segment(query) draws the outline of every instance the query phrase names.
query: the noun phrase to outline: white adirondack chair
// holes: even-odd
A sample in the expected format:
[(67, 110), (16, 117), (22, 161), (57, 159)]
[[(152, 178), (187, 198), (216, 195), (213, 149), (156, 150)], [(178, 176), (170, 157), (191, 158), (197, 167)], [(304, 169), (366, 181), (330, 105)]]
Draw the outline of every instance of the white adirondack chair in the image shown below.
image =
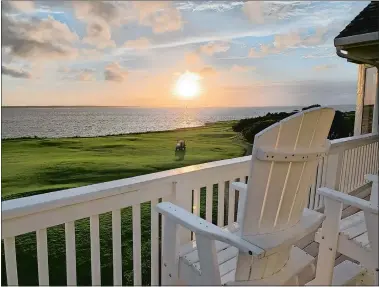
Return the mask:
[[(379, 260), (378, 239), (378, 175), (366, 175), (366, 179), (372, 182), (370, 201), (368, 201), (333, 190), (326, 188), (319, 189), (318, 193), (324, 197), (326, 217), (321, 229), (316, 234), (315, 241), (320, 243), (319, 250), (316, 277), (309, 285), (340, 285), (355, 284), (359, 277), (372, 277), (359, 283), (365, 283), (369, 285), (378, 285)], [(343, 204), (347, 204), (363, 210), (359, 212), (341, 220), (341, 216)], [(346, 260), (334, 268), (336, 251), (343, 254), (356, 261), (360, 262), (361, 266)]]
[[(323, 214), (305, 208), (310, 185), (314, 179), (319, 158), (326, 154), (330, 145), (327, 138), (334, 115), (334, 110), (330, 108), (315, 108), (293, 115), (266, 129), (255, 136), (249, 180), (247, 185), (239, 182), (232, 183), (233, 188), (240, 191), (238, 207), (237, 223), (222, 229), (169, 202), (163, 202), (156, 205), (156, 210), (164, 215), (163, 272), (162, 284), (215, 285), (227, 284), (258, 285), (297, 284), (297, 274), (314, 262), (314, 258), (293, 245), (304, 236), (318, 229), (324, 218)], [(178, 224), (194, 232), (197, 240), (186, 245), (178, 246), (177, 233)]]

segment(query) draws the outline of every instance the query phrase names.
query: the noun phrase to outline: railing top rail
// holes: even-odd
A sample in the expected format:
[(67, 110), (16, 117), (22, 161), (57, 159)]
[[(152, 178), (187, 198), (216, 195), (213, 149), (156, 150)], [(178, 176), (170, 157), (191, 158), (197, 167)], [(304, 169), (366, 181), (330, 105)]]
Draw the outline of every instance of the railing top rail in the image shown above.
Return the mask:
[(375, 142), (379, 140), (379, 135), (370, 133), (370, 134), (348, 137), (332, 140), (331, 143), (330, 153), (334, 153), (339, 152), (356, 147), (357, 147)]
[(123, 179), (95, 184), (81, 187), (62, 190), (16, 199), (6, 201), (2, 202), (2, 220), (4, 220), (61, 207), (80, 203), (138, 190), (150, 184), (155, 184), (172, 182), (180, 180), (182, 175), (187, 175), (197, 173), (214, 168), (218, 168), (227, 166), (236, 165), (249, 162), (252, 156), (245, 156), (231, 159), (217, 161), (195, 165), (144, 175)]

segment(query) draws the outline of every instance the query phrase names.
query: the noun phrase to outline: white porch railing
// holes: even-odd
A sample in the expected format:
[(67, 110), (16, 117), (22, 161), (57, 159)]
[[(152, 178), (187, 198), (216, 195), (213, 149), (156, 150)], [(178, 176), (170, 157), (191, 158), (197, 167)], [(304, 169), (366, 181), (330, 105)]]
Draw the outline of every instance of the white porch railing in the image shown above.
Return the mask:
[[(247, 180), (251, 156), (231, 159), (191, 166), (125, 179), (7, 201), (2, 203), (2, 237), (4, 241), (4, 248), (7, 285), (27, 284), (28, 280), (24, 274), (18, 274), (16, 255), (16, 237), (31, 232), (36, 234), (36, 258), (38, 269), (38, 284), (43, 285), (50, 285), (49, 270), (55, 266), (49, 266), (48, 229), (64, 223), (64, 235), (53, 240), (65, 240), (66, 268), (66, 281), (68, 285), (77, 285), (77, 247), (75, 224), (82, 219), (89, 218), (91, 266), (89, 270), (91, 281), (86, 284), (98, 285), (103, 284), (100, 258), (101, 234), (99, 219), (102, 214), (111, 212), (112, 262), (108, 262), (113, 266), (113, 282), (105, 282), (106, 285), (140, 284), (160, 285), (160, 275), (161, 232), (162, 226), (160, 218), (153, 208), (160, 200), (173, 201), (188, 210), (201, 215), (220, 226), (235, 222), (238, 196), (234, 190), (229, 190), (229, 182), (236, 180)], [(328, 158), (320, 160), (315, 183), (310, 189), (309, 208), (316, 208), (322, 205), (322, 200), (314, 191), (320, 186), (332, 186), (347, 192), (365, 183), (363, 176), (367, 173), (377, 173), (378, 135), (368, 135), (332, 141), (332, 147)], [(146, 282), (142, 280), (142, 273), (147, 271), (141, 265), (141, 247), (147, 239), (142, 237), (141, 222), (147, 218), (141, 211), (141, 206), (145, 206), (150, 205), (150, 281)], [(132, 242), (128, 245), (132, 250), (132, 268), (133, 280), (125, 278), (123, 267), (123, 248), (127, 243), (121, 241), (122, 230), (126, 224), (131, 224)], [(179, 235), (182, 244), (191, 240), (191, 233), (181, 228)], [(122, 217), (122, 212), (127, 207), (130, 211), (129, 217)], [(144, 254), (149, 251), (144, 249)]]
[(332, 188), (345, 193), (349, 193), (367, 183), (364, 177), (367, 174), (377, 174), (379, 166), (378, 164), (379, 148), (378, 142), (379, 136), (371, 134), (356, 136), (333, 140), (328, 157), (320, 159), (320, 161), (317, 169), (316, 180), (310, 191), (308, 204), (308, 208), (313, 209), (317, 209), (323, 206), (323, 200), (316, 192), (317, 188), (324, 186)]

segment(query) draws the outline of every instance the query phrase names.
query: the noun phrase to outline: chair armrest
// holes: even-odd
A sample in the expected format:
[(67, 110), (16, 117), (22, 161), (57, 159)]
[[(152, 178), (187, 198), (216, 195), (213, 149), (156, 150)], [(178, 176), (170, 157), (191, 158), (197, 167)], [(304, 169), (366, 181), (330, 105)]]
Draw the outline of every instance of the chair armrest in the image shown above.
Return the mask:
[(246, 192), (247, 190), (247, 184), (246, 184), (242, 182), (232, 182), (231, 185), (232, 188), (236, 190)]
[(362, 209), (363, 211), (367, 211), (371, 213), (378, 214), (378, 207), (373, 206), (370, 202), (341, 192), (335, 191), (335, 190), (323, 187), (323, 188), (318, 188), (317, 193), (323, 196), (342, 203), (351, 205), (352, 206)]
[(237, 248), (242, 252), (247, 253), (255, 257), (260, 258), (264, 257), (264, 250), (244, 240), (240, 237), (229, 232), (191, 213), (184, 209), (169, 202), (162, 202), (157, 204), (155, 208), (158, 212), (164, 215), (168, 219), (198, 234), (210, 239), (220, 241), (231, 245)]

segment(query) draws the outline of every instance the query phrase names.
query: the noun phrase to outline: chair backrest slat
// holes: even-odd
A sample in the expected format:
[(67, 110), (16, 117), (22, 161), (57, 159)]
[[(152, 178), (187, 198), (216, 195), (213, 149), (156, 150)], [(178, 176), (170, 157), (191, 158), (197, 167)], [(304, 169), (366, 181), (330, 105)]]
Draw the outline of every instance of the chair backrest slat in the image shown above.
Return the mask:
[(268, 128), (256, 135), (253, 150), (251, 171), (245, 208), (245, 219), (242, 228), (242, 235), (262, 234), (284, 229), (298, 221), (303, 210), (308, 189), (312, 179), (315, 175), (318, 159), (312, 157), (304, 162), (298, 161), (291, 162), (279, 161), (258, 160), (256, 156), (259, 149), (291, 150), (295, 151), (299, 149), (303, 152), (307, 150), (311, 153), (324, 147), (327, 142), (326, 140), (334, 115), (334, 110), (329, 108), (318, 108), (296, 114)]

